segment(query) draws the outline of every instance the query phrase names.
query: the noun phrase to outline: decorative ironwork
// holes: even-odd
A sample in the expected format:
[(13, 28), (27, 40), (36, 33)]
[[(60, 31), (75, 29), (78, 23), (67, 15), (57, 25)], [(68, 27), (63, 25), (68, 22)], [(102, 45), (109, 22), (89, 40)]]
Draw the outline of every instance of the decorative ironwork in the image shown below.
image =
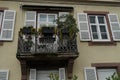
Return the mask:
[(19, 35), (18, 42), (18, 53), (21, 54), (25, 54), (29, 53), (34, 54), (38, 54), (43, 53), (41, 54), (48, 53), (70, 53), (74, 52), (73, 53), (77, 52), (77, 48), (76, 39), (72, 40), (68, 39), (70, 38), (65, 39), (67, 38), (62, 39), (62, 40), (61, 42), (58, 35), (52, 36), (45, 36), (43, 37), (37, 34), (33, 35)]

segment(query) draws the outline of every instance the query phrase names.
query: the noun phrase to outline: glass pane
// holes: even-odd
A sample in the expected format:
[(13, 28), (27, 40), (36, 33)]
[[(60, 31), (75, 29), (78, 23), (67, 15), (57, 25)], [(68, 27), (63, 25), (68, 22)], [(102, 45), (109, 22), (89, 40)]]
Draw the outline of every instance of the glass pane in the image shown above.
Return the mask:
[(40, 14), (40, 21), (46, 22), (47, 20), (47, 16), (44, 14)]
[(48, 22), (55, 22), (55, 15), (48, 15)]
[(100, 31), (102, 32), (106, 32), (106, 29), (104, 25), (100, 25)]
[(100, 24), (104, 24), (105, 23), (104, 18), (104, 16), (98, 16), (98, 21)]
[(102, 40), (103, 39), (108, 39), (107, 33), (101, 33)]
[(97, 28), (96, 25), (91, 25), (92, 32), (97, 32)]
[(89, 16), (90, 23), (96, 23), (95, 20), (95, 16)]
[(99, 80), (108, 80), (105, 78), (111, 77), (112, 74), (113, 76), (113, 73), (117, 73), (116, 69), (111, 69), (107, 68), (109, 69), (97, 69), (98, 77)]
[(96, 31), (95, 33), (91, 33), (93, 34), (93, 39), (98, 39), (98, 35)]

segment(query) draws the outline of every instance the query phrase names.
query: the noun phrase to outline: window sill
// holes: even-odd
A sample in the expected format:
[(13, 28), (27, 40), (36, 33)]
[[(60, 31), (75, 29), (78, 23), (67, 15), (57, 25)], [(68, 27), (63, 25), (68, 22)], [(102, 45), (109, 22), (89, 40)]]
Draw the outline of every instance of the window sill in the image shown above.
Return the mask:
[(109, 41), (105, 42), (99, 42), (101, 41), (97, 42), (91, 42), (93, 41), (87, 43), (89, 44), (87, 45), (92, 46), (116, 46), (117, 45), (116, 42), (112, 41), (108, 42)]

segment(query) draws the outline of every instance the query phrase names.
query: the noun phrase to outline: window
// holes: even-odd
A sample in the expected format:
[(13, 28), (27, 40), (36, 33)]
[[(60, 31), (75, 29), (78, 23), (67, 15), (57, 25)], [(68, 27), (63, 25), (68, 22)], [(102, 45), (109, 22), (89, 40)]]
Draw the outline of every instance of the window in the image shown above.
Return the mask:
[(60, 75), (59, 76), (59, 80), (65, 80), (65, 68), (59, 68), (59, 70), (42, 70), (30, 69), (30, 79), (28, 80), (50, 80), (49, 76), (51, 73), (56, 74)]
[(85, 41), (100, 42), (107, 42), (116, 41), (120, 41), (120, 25), (119, 20), (117, 14), (112, 13), (114, 14), (109, 13), (109, 15), (107, 11), (106, 13), (104, 12), (97, 12), (99, 13), (94, 12), (90, 12), (88, 13), (79, 13), (78, 16), (78, 24), (80, 32), (80, 39), (81, 41)]
[(98, 79), (99, 80), (106, 80), (106, 78), (111, 77), (112, 74), (113, 76), (113, 73), (117, 73), (116, 69), (109, 68), (107, 69), (97, 69)]
[(113, 73), (117, 73), (117, 70), (114, 68), (97, 68), (97, 69), (94, 67), (86, 67), (85, 69), (84, 67), (85, 76), (85, 80), (106, 80), (106, 78), (111, 77), (109, 76), (113, 75)]
[(0, 80), (8, 80), (8, 75), (9, 71), (7, 70), (0, 70)]
[(107, 25), (105, 16), (103, 15), (88, 15), (89, 22), (90, 30), (92, 38), (92, 41), (110, 41), (110, 39)]
[(43, 13), (39, 13), (38, 16), (38, 28), (44, 26), (52, 26), (50, 27), (56, 26), (56, 22), (55, 21), (57, 18), (57, 14), (51, 14)]

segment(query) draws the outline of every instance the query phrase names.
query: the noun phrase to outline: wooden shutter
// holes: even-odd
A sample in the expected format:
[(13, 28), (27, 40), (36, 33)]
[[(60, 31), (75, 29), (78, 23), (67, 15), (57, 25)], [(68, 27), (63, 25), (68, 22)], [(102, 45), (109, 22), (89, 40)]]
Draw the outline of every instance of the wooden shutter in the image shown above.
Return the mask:
[(4, 40), (9, 41), (13, 40), (13, 34), (14, 30), (15, 18), (16, 12), (12, 10), (5, 10), (4, 12), (3, 21), (2, 25), (1, 32), (0, 40)]
[(59, 68), (59, 80), (65, 80), (65, 68)]
[(35, 29), (36, 25), (36, 11), (26, 11), (25, 16), (25, 26), (33, 26)]
[(8, 80), (8, 76), (9, 72), (8, 70), (0, 70), (0, 80)]
[(88, 22), (87, 14), (85, 13), (79, 13), (78, 16), (78, 24), (80, 32), (80, 40), (83, 41), (90, 41), (91, 40), (90, 35), (89, 29)]
[(84, 67), (85, 79), (86, 80), (97, 80), (96, 72), (96, 68), (94, 67), (86, 67), (85, 69)]
[(36, 80), (36, 69), (30, 69), (30, 80)]
[(110, 25), (112, 33), (113, 40), (116, 41), (120, 41), (120, 25), (119, 21), (118, 16), (117, 14), (108, 14)]

